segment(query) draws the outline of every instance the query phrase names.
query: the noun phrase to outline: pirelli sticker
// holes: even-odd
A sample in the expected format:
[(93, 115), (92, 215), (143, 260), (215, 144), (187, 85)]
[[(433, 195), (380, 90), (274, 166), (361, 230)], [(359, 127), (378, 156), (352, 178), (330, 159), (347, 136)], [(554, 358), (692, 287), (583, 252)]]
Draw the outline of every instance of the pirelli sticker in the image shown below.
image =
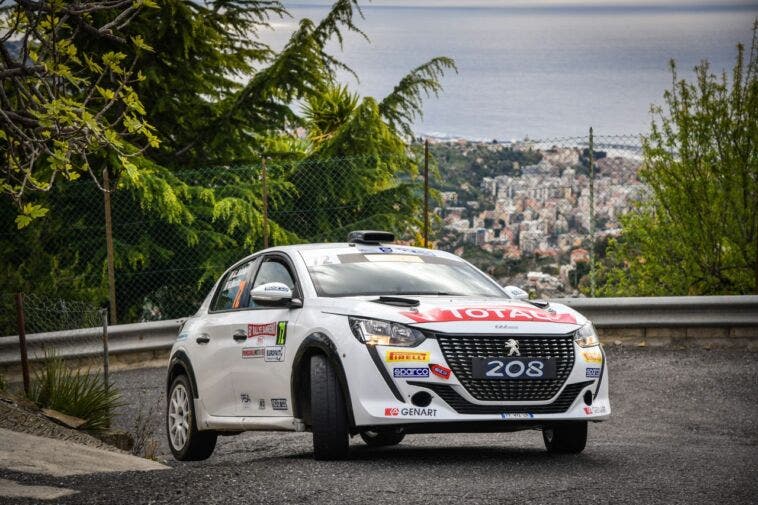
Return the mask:
[(430, 352), (422, 351), (387, 351), (386, 356), (386, 362), (429, 362), (430, 358)]

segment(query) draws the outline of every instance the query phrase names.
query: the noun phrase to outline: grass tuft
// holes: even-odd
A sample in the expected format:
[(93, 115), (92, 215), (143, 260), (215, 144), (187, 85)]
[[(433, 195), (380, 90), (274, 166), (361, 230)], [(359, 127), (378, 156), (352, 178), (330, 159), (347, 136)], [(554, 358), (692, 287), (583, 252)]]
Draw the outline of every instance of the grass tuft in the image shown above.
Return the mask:
[(100, 431), (109, 428), (112, 414), (115, 409), (121, 406), (119, 393), (112, 387), (107, 387), (101, 373), (90, 374), (90, 369), (85, 372), (73, 371), (56, 353), (46, 353), (42, 366), (36, 371), (29, 398), (42, 408), (48, 408), (83, 419), (87, 421), (82, 429)]

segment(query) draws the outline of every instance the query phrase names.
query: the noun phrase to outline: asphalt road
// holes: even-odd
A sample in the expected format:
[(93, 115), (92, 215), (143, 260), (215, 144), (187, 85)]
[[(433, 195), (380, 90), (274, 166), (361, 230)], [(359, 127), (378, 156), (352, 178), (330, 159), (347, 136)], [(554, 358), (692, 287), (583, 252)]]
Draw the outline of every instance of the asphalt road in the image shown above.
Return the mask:
[[(630, 350), (608, 348), (613, 420), (591, 425), (588, 447), (581, 455), (552, 457), (545, 452), (540, 433), (427, 435), (408, 436), (400, 446), (371, 451), (357, 437), (353, 440), (349, 462), (313, 462), (310, 433), (251, 433), (221, 438), (213, 456), (203, 463), (178, 463), (168, 455), (161, 415), (153, 415), (152, 423), (162, 444), (159, 451), (173, 469), (159, 472), (106, 474), (60, 478), (0, 471), (0, 476), (22, 483), (57, 486), (78, 490), (78, 494), (62, 498), (59, 503), (332, 503), (480, 503), (484, 504), (571, 503), (687, 503), (755, 503), (758, 495), (758, 354), (723, 350), (716, 351), (636, 349)], [(164, 370), (152, 369), (117, 374), (117, 382), (130, 406), (122, 411), (117, 423), (129, 429), (141, 410), (144, 416), (152, 405), (162, 405)], [(20, 499), (8, 503), (31, 503)]]

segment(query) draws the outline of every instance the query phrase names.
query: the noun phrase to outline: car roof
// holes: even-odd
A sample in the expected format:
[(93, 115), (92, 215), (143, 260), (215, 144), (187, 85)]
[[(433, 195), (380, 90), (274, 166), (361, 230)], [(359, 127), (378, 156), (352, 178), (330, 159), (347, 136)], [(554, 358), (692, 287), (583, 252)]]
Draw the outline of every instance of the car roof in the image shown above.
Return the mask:
[(430, 255), (463, 261), (459, 256), (443, 251), (393, 243), (371, 244), (337, 242), (332, 243), (320, 243), (300, 244), (277, 246), (255, 252), (240, 260), (235, 262), (234, 266), (244, 262), (255, 256), (266, 253), (280, 252), (294, 255), (294, 253), (323, 250), (326, 251), (338, 251), (342, 250), (347, 253), (352, 251), (365, 252), (382, 252), (378, 248), (388, 248), (394, 252), (402, 252), (411, 254)]

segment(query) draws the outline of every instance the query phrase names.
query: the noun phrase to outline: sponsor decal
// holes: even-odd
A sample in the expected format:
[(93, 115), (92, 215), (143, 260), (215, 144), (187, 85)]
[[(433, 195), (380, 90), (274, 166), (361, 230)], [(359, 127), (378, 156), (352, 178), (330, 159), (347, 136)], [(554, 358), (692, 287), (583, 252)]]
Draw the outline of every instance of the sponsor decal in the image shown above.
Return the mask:
[(265, 410), (266, 406), (265, 400), (263, 399), (259, 399), (259, 410)]
[(447, 380), (450, 378), (452, 371), (448, 368), (438, 364), (429, 364), (429, 368), (434, 375)]
[(386, 407), (384, 411), (384, 415), (389, 417), (404, 416), (415, 416), (432, 417), (436, 417), (437, 413), (437, 409), (431, 408), (426, 408), (404, 407), (400, 408), (394, 407)]
[(241, 393), (240, 395), (240, 399), (241, 405), (243, 409), (249, 409), (251, 404), (251, 400), (249, 394), (247, 393)]
[(265, 352), (264, 361), (269, 362), (283, 362), (285, 355), (285, 348), (282, 346), (273, 346), (271, 347), (266, 347)]
[(591, 363), (601, 364), (603, 360), (601, 353), (597, 351), (583, 351), (582, 354), (583, 357), (586, 362)]
[(276, 344), (281, 346), (285, 345), (286, 341), (287, 331), (287, 321), (279, 321), (277, 324)]
[(407, 378), (429, 377), (429, 369), (423, 368), (393, 368), (393, 377), (398, 378)]
[(267, 285), (263, 288), (265, 292), (285, 292), (289, 291), (289, 288), (285, 286), (275, 285)]
[(188, 338), (188, 334), (186, 333), (182, 333), (180, 334), (179, 334), (176, 340), (179, 341), (183, 341), (187, 339)]
[(392, 253), (392, 248), (390, 247), (378, 247), (378, 250), (383, 253)]
[(430, 359), (430, 352), (422, 351), (387, 351), (386, 357), (386, 361), (391, 362), (412, 362), (416, 361), (421, 362), (428, 362)]
[(407, 317), (419, 323), (467, 321), (507, 321), (544, 322), (577, 324), (575, 317), (569, 313), (560, 314), (552, 313), (538, 308), (520, 307), (486, 308), (472, 307), (470, 308), (436, 308), (423, 312), (416, 313), (411, 311), (401, 312)]
[(585, 406), (583, 409), (586, 415), (594, 415), (592, 414), (600, 415), (605, 414), (609, 411), (608, 410), (605, 405), (599, 405), (595, 406)]
[(272, 323), (258, 324), (247, 324), (247, 335), (248, 339), (257, 338), (259, 344), (262, 344), (265, 337), (277, 337), (277, 322), (270, 322)]
[(271, 399), (271, 403), (273, 411), (274, 410), (286, 410), (288, 409), (287, 404), (287, 400), (285, 399)]
[(501, 413), (501, 419), (527, 419), (534, 418), (534, 414), (530, 413)]
[(600, 374), (601, 368), (586, 368), (586, 377), (589, 378), (595, 378), (600, 377)]
[(265, 348), (261, 347), (249, 347), (247, 348), (243, 348), (241, 353), (243, 359), (258, 358), (262, 358), (265, 353)]

